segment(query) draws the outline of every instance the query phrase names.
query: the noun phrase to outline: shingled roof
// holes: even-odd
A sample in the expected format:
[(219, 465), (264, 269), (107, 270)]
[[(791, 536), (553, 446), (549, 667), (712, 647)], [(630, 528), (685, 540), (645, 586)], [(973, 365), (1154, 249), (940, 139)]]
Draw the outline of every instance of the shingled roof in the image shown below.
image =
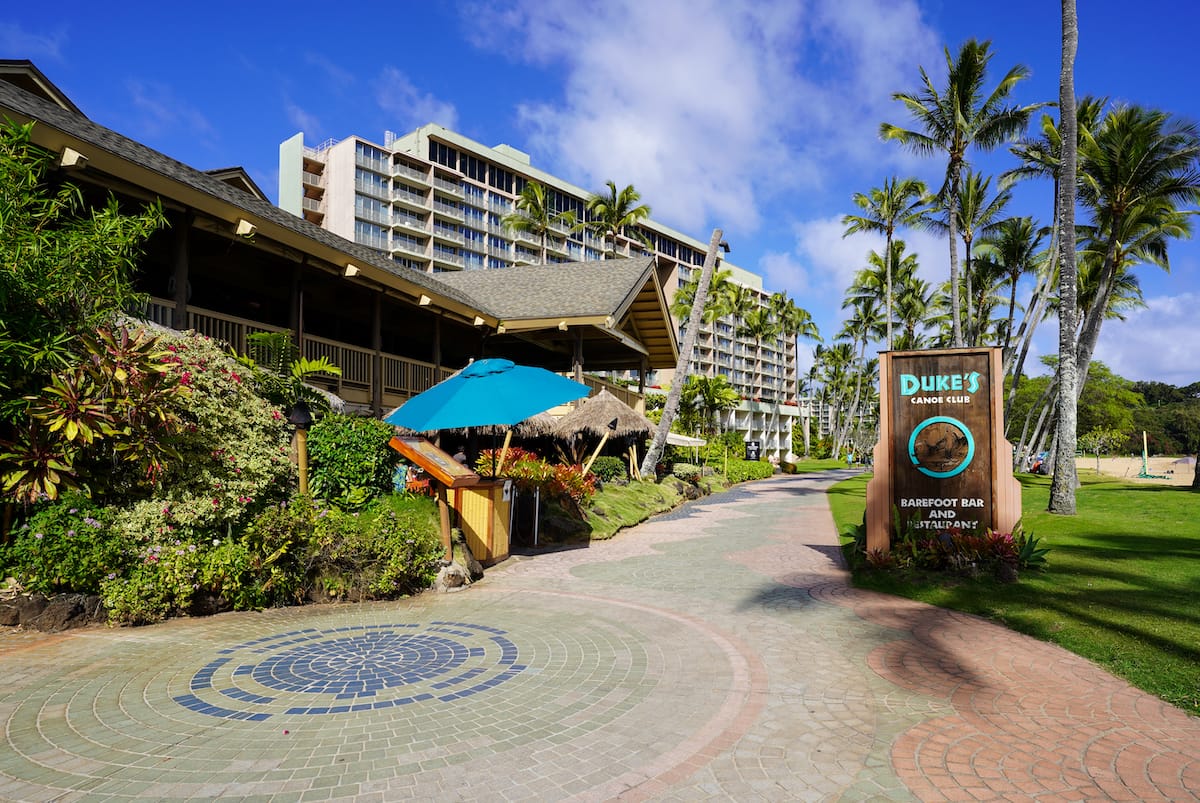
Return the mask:
[(657, 273), (657, 259), (652, 256), (513, 267), (486, 271), (471, 271), (439, 275), (443, 282), (479, 300), (482, 307), (495, 315), (507, 334), (541, 332), (543, 338), (566, 341), (573, 337), (569, 332), (581, 328), (590, 328), (588, 339), (589, 361), (604, 363), (606, 359), (600, 353), (607, 339), (644, 353), (650, 368), (674, 368), (678, 357), (677, 335)]
[[(325, 258), (340, 269), (348, 259), (373, 269), (371, 278), (393, 279), (387, 283), (414, 285), (429, 294), (456, 303), (462, 313), (486, 311), (461, 290), (445, 285), (429, 274), (404, 268), (369, 248), (340, 237), (214, 176), (189, 166), (44, 99), (23, 90), (7, 80), (0, 80), (0, 114), (35, 121), (34, 139), (40, 146), (57, 151), (67, 144), (86, 155), (89, 168), (101, 170), (120, 179), (218, 217), (231, 216), (230, 206), (256, 225), (261, 235), (284, 241), (303, 252)], [(227, 208), (216, 209), (213, 200)]]
[(439, 279), (479, 300), (488, 311), (509, 322), (523, 319), (605, 317), (619, 313), (641, 287), (653, 267), (654, 257), (522, 266), (491, 270), (440, 274)]
[(36, 144), (58, 153), (68, 146), (87, 158), (83, 177), (139, 195), (161, 198), (168, 207), (185, 208), (205, 217), (211, 225), (233, 231), (242, 217), (254, 225), (260, 242), (275, 244), (289, 253), (327, 264), (337, 273), (352, 262), (360, 277), (411, 296), (430, 295), (434, 307), (495, 330), (492, 343), (519, 347), (524, 341), (569, 354), (568, 339), (587, 329), (588, 364), (598, 369), (631, 367), (630, 352), (640, 353), (651, 368), (674, 367), (679, 345), (652, 257), (532, 266), (433, 275), (403, 267), (374, 250), (345, 239), (284, 210), (229, 180), (229, 170), (202, 172), (90, 120), (65, 99), (38, 83), (38, 95), (22, 89), (22, 75), (44, 78), (29, 62), (0, 61), (0, 116), (35, 123), (33, 137)]

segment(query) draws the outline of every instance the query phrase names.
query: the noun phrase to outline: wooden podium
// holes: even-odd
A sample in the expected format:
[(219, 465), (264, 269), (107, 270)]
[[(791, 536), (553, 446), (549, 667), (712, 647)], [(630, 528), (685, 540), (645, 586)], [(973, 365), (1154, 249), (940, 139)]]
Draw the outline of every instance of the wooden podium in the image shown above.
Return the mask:
[(457, 462), (454, 458), (425, 438), (414, 436), (394, 436), (388, 444), (408, 460), (426, 472), (436, 484), (436, 495), (439, 512), (440, 527), (446, 560), (452, 557), (451, 532), (447, 489), (475, 486), (480, 480), (479, 475), (467, 467)]

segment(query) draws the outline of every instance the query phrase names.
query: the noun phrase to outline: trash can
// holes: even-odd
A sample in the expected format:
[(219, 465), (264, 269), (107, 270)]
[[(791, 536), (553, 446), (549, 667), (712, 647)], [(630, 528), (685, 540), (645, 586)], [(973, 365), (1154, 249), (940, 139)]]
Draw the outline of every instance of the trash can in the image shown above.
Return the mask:
[(453, 489), (453, 507), (458, 513), (458, 520), (472, 554), (485, 566), (493, 565), (509, 557), (510, 541), (509, 527), (513, 485), (511, 480), (481, 480), (476, 485)]

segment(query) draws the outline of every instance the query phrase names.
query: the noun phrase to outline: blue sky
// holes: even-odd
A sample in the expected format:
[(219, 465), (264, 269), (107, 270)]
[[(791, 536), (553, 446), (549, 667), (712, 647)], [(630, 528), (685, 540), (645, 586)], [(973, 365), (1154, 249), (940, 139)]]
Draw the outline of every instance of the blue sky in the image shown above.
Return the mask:
[[(489, 145), (506, 143), (530, 153), (535, 165), (584, 188), (600, 188), (607, 179), (636, 185), (660, 221), (705, 242), (718, 225), (732, 246), (731, 262), (763, 275), (768, 290), (785, 290), (812, 314), (827, 338), (840, 327), (842, 290), (878, 242), (863, 236), (842, 239), (840, 217), (853, 210), (849, 197), (899, 173), (939, 183), (945, 163), (917, 158), (878, 138), (879, 122), (910, 123), (890, 93), (917, 89), (919, 65), (935, 76), (944, 66), (943, 45), (955, 50), (968, 37), (993, 40), (995, 78), (1017, 62), (1029, 66), (1033, 76), (1016, 88), (1015, 100), (1026, 103), (1056, 99), (1059, 64), (1058, 4), (1049, 0), (988, 3), (971, 0), (678, 0), (404, 2), (384, 6), (263, 2), (60, 4), (52, 15), (34, 3), (0, 11), (0, 58), (30, 58), (93, 119), (199, 169), (243, 165), (273, 199), (276, 194), (278, 143), (302, 129), (308, 143), (355, 134), (382, 141), (385, 129), (401, 133), (433, 120)], [(1127, 3), (1081, 0), (1077, 91), (1160, 108), (1193, 120), (1200, 117), (1189, 24), (1166, 25), (1160, 13), (1134, 14)], [(1200, 245), (1187, 241), (1173, 244), (1170, 275), (1150, 266), (1137, 269), (1149, 308), (1105, 325), (1096, 357), (1129, 379), (1156, 379), (1181, 385), (1200, 380), (1200, 356), (1193, 318), (1200, 301)], [(924, 277), (941, 282), (947, 274), (947, 246), (929, 234), (905, 235), (920, 258)], [(1048, 184), (1021, 188), (1010, 210), (1046, 221), (1052, 204)], [(997, 172), (1012, 165), (1006, 153), (973, 158), (978, 168)], [(1055, 349), (1057, 322), (1047, 321), (1037, 342), (1042, 353)]]

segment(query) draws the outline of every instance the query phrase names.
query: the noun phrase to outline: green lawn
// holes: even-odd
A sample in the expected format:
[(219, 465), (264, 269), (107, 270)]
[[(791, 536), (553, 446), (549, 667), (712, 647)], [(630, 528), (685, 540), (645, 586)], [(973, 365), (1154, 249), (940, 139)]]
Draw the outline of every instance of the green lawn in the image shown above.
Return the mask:
[[(1049, 478), (1021, 475), (1025, 532), (1032, 532), (1051, 550), (1045, 570), (1024, 572), (1017, 584), (1005, 585), (990, 581), (943, 581), (866, 571), (855, 574), (855, 585), (986, 616), (1017, 630), (1058, 644), (1101, 665), (1135, 685), (1197, 715), (1200, 710), (1200, 495), (1185, 488), (1132, 484), (1085, 474), (1077, 498), (1077, 516), (1069, 517), (1047, 514)], [(866, 475), (835, 485), (830, 491), (831, 508), (842, 535), (864, 520)]]
[(803, 473), (843, 468), (847, 467), (845, 461), (829, 458), (820, 459), (818, 458), (800, 459), (795, 465), (798, 473)]

